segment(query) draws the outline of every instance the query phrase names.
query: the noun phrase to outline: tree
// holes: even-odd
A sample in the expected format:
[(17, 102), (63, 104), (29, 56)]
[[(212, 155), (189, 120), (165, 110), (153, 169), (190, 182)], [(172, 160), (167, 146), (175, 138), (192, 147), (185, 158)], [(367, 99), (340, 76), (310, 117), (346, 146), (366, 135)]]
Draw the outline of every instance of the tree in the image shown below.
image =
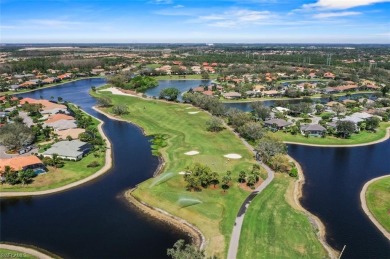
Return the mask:
[(260, 140), (255, 148), (256, 153), (257, 151), (256, 157), (261, 157), (265, 162), (269, 162), (271, 158), (277, 154), (286, 154), (287, 152), (287, 146), (278, 138), (274, 136), (270, 135), (266, 135), (266, 136)]
[(31, 169), (26, 169), (28, 170), (19, 171), (18, 174), (18, 178), (20, 182), (24, 185), (30, 183), (35, 176), (35, 174), (33, 170)]
[(277, 154), (271, 158), (270, 162), (272, 169), (273, 169), (280, 172), (288, 172), (290, 169), (290, 163), (288, 159), (285, 155), (281, 154)]
[(21, 123), (10, 123), (0, 128), (0, 144), (1, 144), (12, 150), (17, 150), (24, 146), (30, 145), (34, 141), (35, 137), (35, 135), (32, 129)]
[(59, 154), (53, 154), (52, 157), (51, 161), (51, 165), (55, 168), (60, 168), (64, 166), (64, 162), (62, 161), (61, 160), (59, 156), (57, 155)]
[(165, 99), (169, 101), (175, 101), (180, 93), (180, 91), (176, 88), (166, 88), (162, 90), (161, 89), (159, 96), (160, 99)]
[(390, 90), (390, 87), (388, 86), (384, 86), (381, 88), (381, 92), (383, 96), (384, 98)]
[(136, 76), (130, 80), (129, 84), (125, 86), (125, 89), (134, 89), (134, 90), (142, 92), (150, 88), (152, 88), (158, 86), (158, 82), (155, 78), (146, 76)]
[(214, 172), (212, 172), (210, 176), (210, 180), (214, 187), (215, 189), (216, 184), (220, 183), (219, 182), (219, 177), (218, 173)]
[(108, 107), (112, 105), (112, 100), (108, 97), (100, 97), (102, 98), (97, 98), (98, 107), (99, 106), (104, 107)]
[(255, 141), (260, 139), (264, 136), (265, 132), (265, 131), (259, 122), (248, 122), (238, 128), (238, 131), (241, 136), (246, 139), (249, 140)]
[(348, 138), (352, 133), (356, 131), (356, 124), (355, 126), (354, 122), (350, 121), (346, 120), (348, 121), (337, 121), (336, 123), (336, 127), (338, 134), (339, 134), (344, 138)]
[(260, 120), (264, 121), (268, 118), (270, 117), (270, 112), (271, 112), (270, 108), (264, 106), (263, 103), (264, 102), (257, 101), (259, 102), (254, 102), (251, 104), (251, 108), (252, 108), (254, 113)]
[(342, 113), (345, 113), (346, 111), (346, 109), (344, 105), (338, 104), (336, 104), (332, 106), (332, 110), (335, 112), (337, 117), (340, 117), (338, 116)]
[(209, 74), (205, 71), (202, 71), (201, 74), (201, 78), (205, 80), (209, 80), (210, 78)]
[(203, 250), (200, 250), (196, 247), (193, 245), (187, 244), (186, 245), (184, 240), (180, 239), (174, 244), (172, 248), (167, 249), (167, 255), (174, 259), (203, 259), (205, 258), (205, 254)]
[(109, 77), (108, 79), (108, 83), (116, 87), (121, 88), (125, 88), (127, 81), (126, 77), (125, 76), (121, 74), (117, 74), (117, 75)]
[(225, 193), (228, 188), (229, 188), (229, 184), (231, 180), (231, 172), (229, 171), (227, 171), (227, 174), (222, 177), (222, 187), (224, 191)]
[(125, 105), (124, 105), (118, 104), (120, 105), (116, 105), (112, 108), (112, 112), (117, 115), (123, 115), (128, 113), (128, 107)]
[(230, 108), (227, 114), (229, 122), (233, 127), (237, 128), (241, 126), (250, 121), (251, 121), (251, 117), (249, 113), (243, 112), (237, 109), (232, 108), (231, 110)]
[(224, 128), (223, 126), (224, 124), (222, 119), (215, 116), (212, 116), (206, 123), (207, 130), (212, 132), (216, 132), (220, 131)]
[(365, 124), (366, 122), (366, 130), (373, 130), (378, 127), (380, 123), (380, 119), (377, 117), (369, 117), (371, 118), (367, 118)]
[(244, 171), (240, 171), (238, 180), (241, 184), (242, 183), (246, 181), (246, 172)]
[(256, 180), (255, 176), (251, 174), (251, 175), (248, 176), (247, 181), (247, 185), (251, 187), (253, 189), (255, 184), (256, 184), (257, 181)]
[(8, 171), (10, 172), (5, 173), (5, 179), (6, 183), (11, 184), (9, 185), (14, 185), (20, 183), (20, 180), (17, 173), (13, 171)]

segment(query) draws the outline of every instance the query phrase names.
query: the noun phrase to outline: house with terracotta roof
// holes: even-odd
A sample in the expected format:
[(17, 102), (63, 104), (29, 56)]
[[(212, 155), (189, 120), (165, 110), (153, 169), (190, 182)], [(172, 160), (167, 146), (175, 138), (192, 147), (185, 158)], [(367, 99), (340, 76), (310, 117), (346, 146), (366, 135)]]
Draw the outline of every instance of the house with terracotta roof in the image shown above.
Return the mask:
[(46, 170), (45, 167), (42, 162), (39, 158), (33, 155), (28, 155), (30, 156), (19, 156), (11, 158), (1, 159), (0, 160), (0, 175), (5, 172), (5, 167), (8, 166), (13, 170), (16, 171), (21, 171), (29, 169), (37, 170), (40, 169)]
[(334, 79), (335, 77), (335, 75), (334, 74), (330, 72), (325, 72), (327, 73), (324, 73), (323, 77), (329, 79)]
[(85, 129), (79, 128), (75, 128), (73, 129), (69, 129), (58, 131), (55, 133), (57, 134), (59, 139), (66, 140), (69, 135), (72, 139), (78, 139), (80, 134), (85, 132)]
[(46, 123), (51, 123), (61, 120), (75, 120), (75, 118), (69, 115), (63, 114), (53, 114), (55, 115), (51, 115), (45, 122)]

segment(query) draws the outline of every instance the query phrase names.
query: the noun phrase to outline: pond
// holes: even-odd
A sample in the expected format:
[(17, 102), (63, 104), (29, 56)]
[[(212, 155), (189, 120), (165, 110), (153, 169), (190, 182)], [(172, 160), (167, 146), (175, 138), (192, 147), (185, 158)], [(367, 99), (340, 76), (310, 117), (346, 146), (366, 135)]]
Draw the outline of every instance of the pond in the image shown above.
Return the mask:
[[(110, 171), (92, 182), (64, 192), (47, 196), (16, 198), (3, 198), (0, 203), (1, 221), (1, 241), (30, 244), (43, 248), (66, 258), (166, 258), (166, 249), (172, 246), (176, 240), (182, 238), (188, 240), (186, 235), (164, 224), (159, 223), (132, 209), (123, 197), (123, 192), (152, 176), (158, 165), (158, 159), (151, 154), (149, 139), (142, 134), (141, 130), (132, 124), (111, 120), (96, 112), (91, 107), (97, 102), (87, 93), (91, 87), (105, 84), (105, 79), (87, 79), (52, 88), (44, 89), (21, 95), (26, 97), (39, 98), (61, 97), (80, 106), (86, 111), (104, 121), (104, 130), (113, 145), (114, 166)], [(375, 227), (364, 214), (360, 206), (359, 193), (364, 183), (372, 178), (390, 173), (390, 140), (379, 144), (352, 148), (326, 148), (289, 145), (289, 154), (301, 163), (306, 179), (303, 191), (302, 205), (321, 219), (326, 226), (328, 243), (340, 250), (347, 245), (343, 258), (390, 258), (390, 243)], [(198, 85), (193, 82), (189, 85)]]

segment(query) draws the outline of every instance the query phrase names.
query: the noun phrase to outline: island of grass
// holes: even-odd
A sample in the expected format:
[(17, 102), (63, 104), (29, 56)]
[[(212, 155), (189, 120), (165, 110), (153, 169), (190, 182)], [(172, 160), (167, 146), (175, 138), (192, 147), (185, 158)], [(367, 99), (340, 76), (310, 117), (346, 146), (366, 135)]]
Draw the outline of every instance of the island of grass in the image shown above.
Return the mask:
[(325, 146), (350, 146), (367, 145), (377, 143), (385, 140), (389, 138), (389, 132), (390, 122), (380, 122), (379, 126), (376, 130), (376, 132), (364, 131), (357, 133), (352, 134), (349, 138), (343, 138), (332, 136), (327, 135), (326, 137), (313, 137), (311, 136), (307, 137), (301, 134), (297, 134), (293, 135), (287, 131), (287, 133), (280, 131), (273, 133), (282, 139), (285, 143), (300, 144), (312, 145)]
[(366, 199), (366, 203), (369, 210), (375, 218), (383, 227), (387, 232), (390, 237), (390, 180), (390, 176), (387, 176), (380, 179), (374, 181), (369, 184), (365, 193)]
[[(40, 174), (33, 178), (32, 182), (26, 185), (18, 184), (15, 185), (5, 184), (0, 185), (0, 192), (34, 192), (51, 190), (73, 184), (90, 176), (101, 170), (105, 166), (106, 160), (106, 146), (103, 140), (103, 145), (96, 145), (92, 151), (90, 152), (79, 161), (72, 161), (62, 160), (63, 167), (57, 168), (54, 166), (47, 166), (48, 172)], [(101, 131), (97, 129), (101, 127), (102, 122), (95, 118), (86, 114), (81, 110), (71, 104), (69, 107), (75, 112), (79, 112), (91, 118), (92, 120), (90, 127), (95, 129), (95, 138), (102, 138)], [(44, 151), (42, 147), (40, 151)]]
[[(128, 120), (142, 127), (147, 135), (158, 135), (158, 140), (153, 143), (158, 152), (166, 163), (159, 175), (140, 184), (132, 194), (135, 198), (151, 206), (162, 209), (173, 215), (184, 219), (198, 228), (206, 238), (206, 251), (209, 256), (226, 257), (228, 246), (236, 215), (242, 203), (250, 192), (241, 188), (237, 180), (240, 170), (248, 171), (256, 163), (252, 154), (235, 134), (227, 129), (218, 133), (206, 131), (206, 123), (210, 118), (209, 114), (189, 105), (115, 95), (105, 92), (94, 92), (93, 95), (97, 97), (110, 97), (113, 107), (99, 109), (112, 115), (114, 106), (126, 105), (129, 113), (116, 118)], [(229, 190), (224, 191), (219, 184), (215, 188), (213, 185), (199, 191), (186, 191), (184, 178), (186, 167), (195, 163), (205, 164), (222, 176), (228, 171), (232, 171), (232, 179)], [(302, 254), (308, 256), (314, 254), (326, 255), (315, 235), (313, 229), (306, 233), (310, 226), (307, 218), (288, 205), (285, 205), (284, 211), (292, 217), (290, 228), (296, 233), (300, 233), (301, 240), (305, 246), (311, 247), (310, 253), (303, 250)], [(283, 224), (287, 224), (282, 218), (284, 214), (278, 212), (271, 208), (274, 216), (274, 220), (270, 229), (283, 229)], [(277, 238), (274, 245), (275, 249), (284, 250), (289, 244), (288, 238)], [(279, 197), (271, 195), (267, 197), (270, 203), (276, 204), (280, 201)], [(239, 154), (241, 159), (231, 159), (223, 156), (229, 154)], [(257, 249), (253, 243), (249, 243), (247, 248), (253, 252)], [(306, 229), (295, 223), (296, 217), (298, 222), (306, 222)], [(250, 231), (254, 233), (258, 232), (260, 225), (255, 225)], [(280, 190), (283, 197), (288, 182)], [(285, 254), (293, 256), (295, 254), (286, 249)], [(259, 220), (267, 220), (266, 216)]]

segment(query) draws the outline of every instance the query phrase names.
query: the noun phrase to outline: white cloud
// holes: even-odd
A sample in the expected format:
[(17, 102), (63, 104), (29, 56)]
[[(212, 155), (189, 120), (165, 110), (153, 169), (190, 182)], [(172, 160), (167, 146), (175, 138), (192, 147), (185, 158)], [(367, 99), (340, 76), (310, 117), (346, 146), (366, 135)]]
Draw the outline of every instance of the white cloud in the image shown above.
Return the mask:
[(185, 6), (181, 5), (177, 5), (173, 6), (173, 8), (183, 8)]
[(205, 23), (210, 26), (223, 27), (235, 27), (239, 26), (244, 25), (258, 24), (267, 23), (270, 18), (275, 18), (275, 15), (268, 11), (258, 11), (246, 9), (233, 9), (219, 14), (215, 14), (200, 16), (196, 19), (191, 21), (192, 22)]
[(305, 4), (301, 7), (304, 9), (320, 8), (327, 9), (347, 9), (360, 6), (364, 6), (373, 4), (378, 3), (390, 2), (390, 0), (319, 0), (315, 3), (309, 4)]
[(313, 18), (323, 19), (337, 17), (354, 16), (362, 14), (359, 12), (327, 12), (325, 13), (321, 13), (315, 14), (314, 13)]

